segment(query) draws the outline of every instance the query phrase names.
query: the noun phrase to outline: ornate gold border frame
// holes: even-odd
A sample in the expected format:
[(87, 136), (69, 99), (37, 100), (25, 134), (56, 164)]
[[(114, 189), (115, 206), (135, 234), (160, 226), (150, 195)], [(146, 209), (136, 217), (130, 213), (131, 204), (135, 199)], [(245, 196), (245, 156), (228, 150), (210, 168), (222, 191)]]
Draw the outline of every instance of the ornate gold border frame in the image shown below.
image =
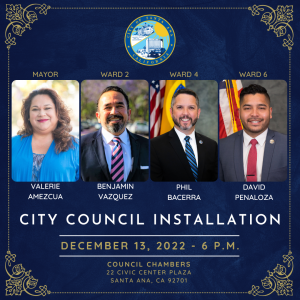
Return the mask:
[[(266, 5), (254, 5), (251, 7), (51, 7), (45, 4), (31, 4), (24, 8), (19, 4), (15, 5), (11, 4), (6, 4), (6, 19), (10, 22), (7, 26), (5, 32), (5, 43), (8, 50), (8, 249), (5, 258), (5, 269), (9, 278), (6, 282), (6, 296), (20, 295), (24, 292), (32, 296), (45, 296), (51, 294), (154, 294), (247, 294), (255, 296), (269, 296), (275, 292), (279, 295), (293, 296), (293, 281), (289, 279), (294, 270), (294, 266), (292, 253), (291, 201), (291, 51), (293, 46), (294, 34), (293, 30), (289, 23), (293, 20), (293, 5), (278, 5), (276, 9)], [(262, 287), (253, 285), (251, 291), (239, 292), (52, 292), (48, 290), (47, 285), (39, 286), (39, 289), (35, 290), (39, 280), (30, 275), (31, 270), (27, 271), (23, 268), (22, 264), (16, 264), (12, 266), (11, 262), (15, 262), (16, 254), (12, 254), (10, 250), (10, 47), (16, 45), (16, 36), (21, 36), (27, 29), (31, 30), (31, 24), (38, 20), (37, 13), (46, 15), (49, 9), (86, 10), (94, 9), (105, 10), (113, 10), (117, 9), (130, 10), (143, 10), (147, 9), (168, 10), (188, 10), (192, 9), (203, 10), (213, 9), (220, 10), (230, 10), (245, 9), (251, 11), (252, 16), (258, 16), (262, 13), (261, 21), (268, 25), (268, 31), (273, 30), (277, 37), (284, 37), (282, 46), (288, 48), (289, 54), (289, 73), (288, 94), (289, 116), (289, 175), (288, 179), (289, 183), (289, 251), (287, 255), (283, 255), (283, 264), (279, 264), (274, 268), (272, 272), (268, 270), (268, 275), (261, 282)]]

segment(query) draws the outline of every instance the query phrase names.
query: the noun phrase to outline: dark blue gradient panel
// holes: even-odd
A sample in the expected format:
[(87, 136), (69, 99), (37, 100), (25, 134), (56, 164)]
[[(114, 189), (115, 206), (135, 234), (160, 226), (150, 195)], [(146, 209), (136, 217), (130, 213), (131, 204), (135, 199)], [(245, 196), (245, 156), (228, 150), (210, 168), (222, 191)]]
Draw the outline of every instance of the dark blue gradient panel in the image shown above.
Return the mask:
[[(19, 295), (27, 300), (38, 294), (50, 299), (207, 299), (246, 299), (270, 294), (267, 299), (276, 298), (280, 295), (299, 296), (299, 217), (299, 159), (300, 139), (298, 83), (300, 79), (299, 50), (299, 3), (291, 1), (283, 6), (283, 1), (266, 0), (262, 6), (253, 1), (154, 1), (147, 3), (112, 1), (75, 1), (51, 1), (27, 8), (31, 13), (21, 10), (32, 3), (1, 5), (2, 46), (1, 50), (1, 101), (0, 118), (2, 146), (0, 150), (1, 240), (1, 256), (6, 263), (1, 272), (2, 295)], [(213, 80), (219, 83), (225, 79), (240, 79), (283, 80), (287, 81), (288, 141), (288, 179), (284, 182), (265, 182), (256, 190), (244, 190), (244, 183), (206, 182), (191, 183), (171, 182), (136, 182), (121, 189), (113, 185), (109, 188), (102, 183), (90, 182), (60, 183), (60, 189), (33, 189), (30, 183), (19, 183), (11, 181), (11, 83), (15, 80), (57, 80), (78, 80), (76, 81), (110, 79), (169, 80), (173, 79)], [(171, 25), (176, 37), (175, 49), (167, 60), (155, 66), (145, 66), (134, 61), (125, 49), (124, 39), (127, 28), (136, 19), (145, 15), (158, 15)], [(191, 78), (171, 77), (170, 72), (191, 72)], [(102, 78), (104, 72), (122, 72), (122, 77)], [(38, 72), (57, 72), (59, 77), (39, 76), (33, 75)], [(261, 77), (240, 77), (245, 72), (261, 72)], [(240, 200), (236, 195), (249, 195), (249, 200)], [(47, 199), (46, 194), (56, 198), (61, 194), (63, 199)], [(38, 195), (41, 199), (29, 199), (29, 195)]]

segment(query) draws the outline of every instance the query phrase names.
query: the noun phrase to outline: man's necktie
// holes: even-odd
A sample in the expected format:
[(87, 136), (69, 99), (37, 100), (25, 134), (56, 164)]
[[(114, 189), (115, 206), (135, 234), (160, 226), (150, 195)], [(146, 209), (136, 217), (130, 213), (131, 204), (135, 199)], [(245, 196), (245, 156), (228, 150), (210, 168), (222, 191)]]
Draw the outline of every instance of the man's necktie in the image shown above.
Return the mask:
[(114, 145), (112, 150), (111, 169), (111, 176), (113, 181), (118, 182), (124, 181), (124, 166), (123, 153), (121, 145), (121, 139), (117, 137), (112, 138), (112, 142), (116, 145)]
[(194, 177), (195, 179), (196, 182), (198, 178), (198, 169), (195, 157), (194, 152), (189, 141), (191, 137), (187, 136), (183, 139), (186, 141), (185, 148), (185, 152), (190, 166)]
[(247, 172), (247, 182), (256, 182), (257, 180), (257, 173), (256, 169), (257, 161), (257, 153), (256, 144), (258, 143), (256, 139), (252, 139), (250, 142), (252, 146), (251, 147), (248, 155)]

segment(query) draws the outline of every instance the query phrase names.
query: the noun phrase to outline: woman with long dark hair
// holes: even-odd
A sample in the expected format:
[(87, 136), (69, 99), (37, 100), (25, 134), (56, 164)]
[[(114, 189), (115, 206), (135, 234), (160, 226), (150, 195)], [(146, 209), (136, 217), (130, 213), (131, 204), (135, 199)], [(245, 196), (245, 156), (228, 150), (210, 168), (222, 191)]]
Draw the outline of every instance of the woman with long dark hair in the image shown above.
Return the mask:
[(79, 177), (79, 148), (78, 141), (69, 133), (72, 129), (70, 122), (69, 111), (57, 93), (53, 89), (44, 88), (32, 91), (27, 98), (23, 100), (21, 112), (24, 124), (22, 129), (18, 133), (18, 135), (12, 138), (12, 179), (15, 181), (32, 181), (36, 182), (53, 181), (57, 182), (76, 181)]

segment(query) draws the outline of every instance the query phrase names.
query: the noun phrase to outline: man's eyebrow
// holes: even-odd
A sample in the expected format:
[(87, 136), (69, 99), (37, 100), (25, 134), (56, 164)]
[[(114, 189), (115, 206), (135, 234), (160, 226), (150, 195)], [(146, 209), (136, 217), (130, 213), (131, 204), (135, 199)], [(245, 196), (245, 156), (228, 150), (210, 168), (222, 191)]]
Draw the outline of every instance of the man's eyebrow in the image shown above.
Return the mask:
[[(111, 104), (113, 103), (111, 103), (104, 104), (105, 107), (113, 105)], [(120, 101), (115, 104), (120, 104), (125, 105), (124, 102)]]
[[(250, 104), (243, 104), (242, 107), (251, 107), (254, 105)], [(267, 107), (267, 105), (262, 103), (261, 103), (256, 106), (260, 106)]]

